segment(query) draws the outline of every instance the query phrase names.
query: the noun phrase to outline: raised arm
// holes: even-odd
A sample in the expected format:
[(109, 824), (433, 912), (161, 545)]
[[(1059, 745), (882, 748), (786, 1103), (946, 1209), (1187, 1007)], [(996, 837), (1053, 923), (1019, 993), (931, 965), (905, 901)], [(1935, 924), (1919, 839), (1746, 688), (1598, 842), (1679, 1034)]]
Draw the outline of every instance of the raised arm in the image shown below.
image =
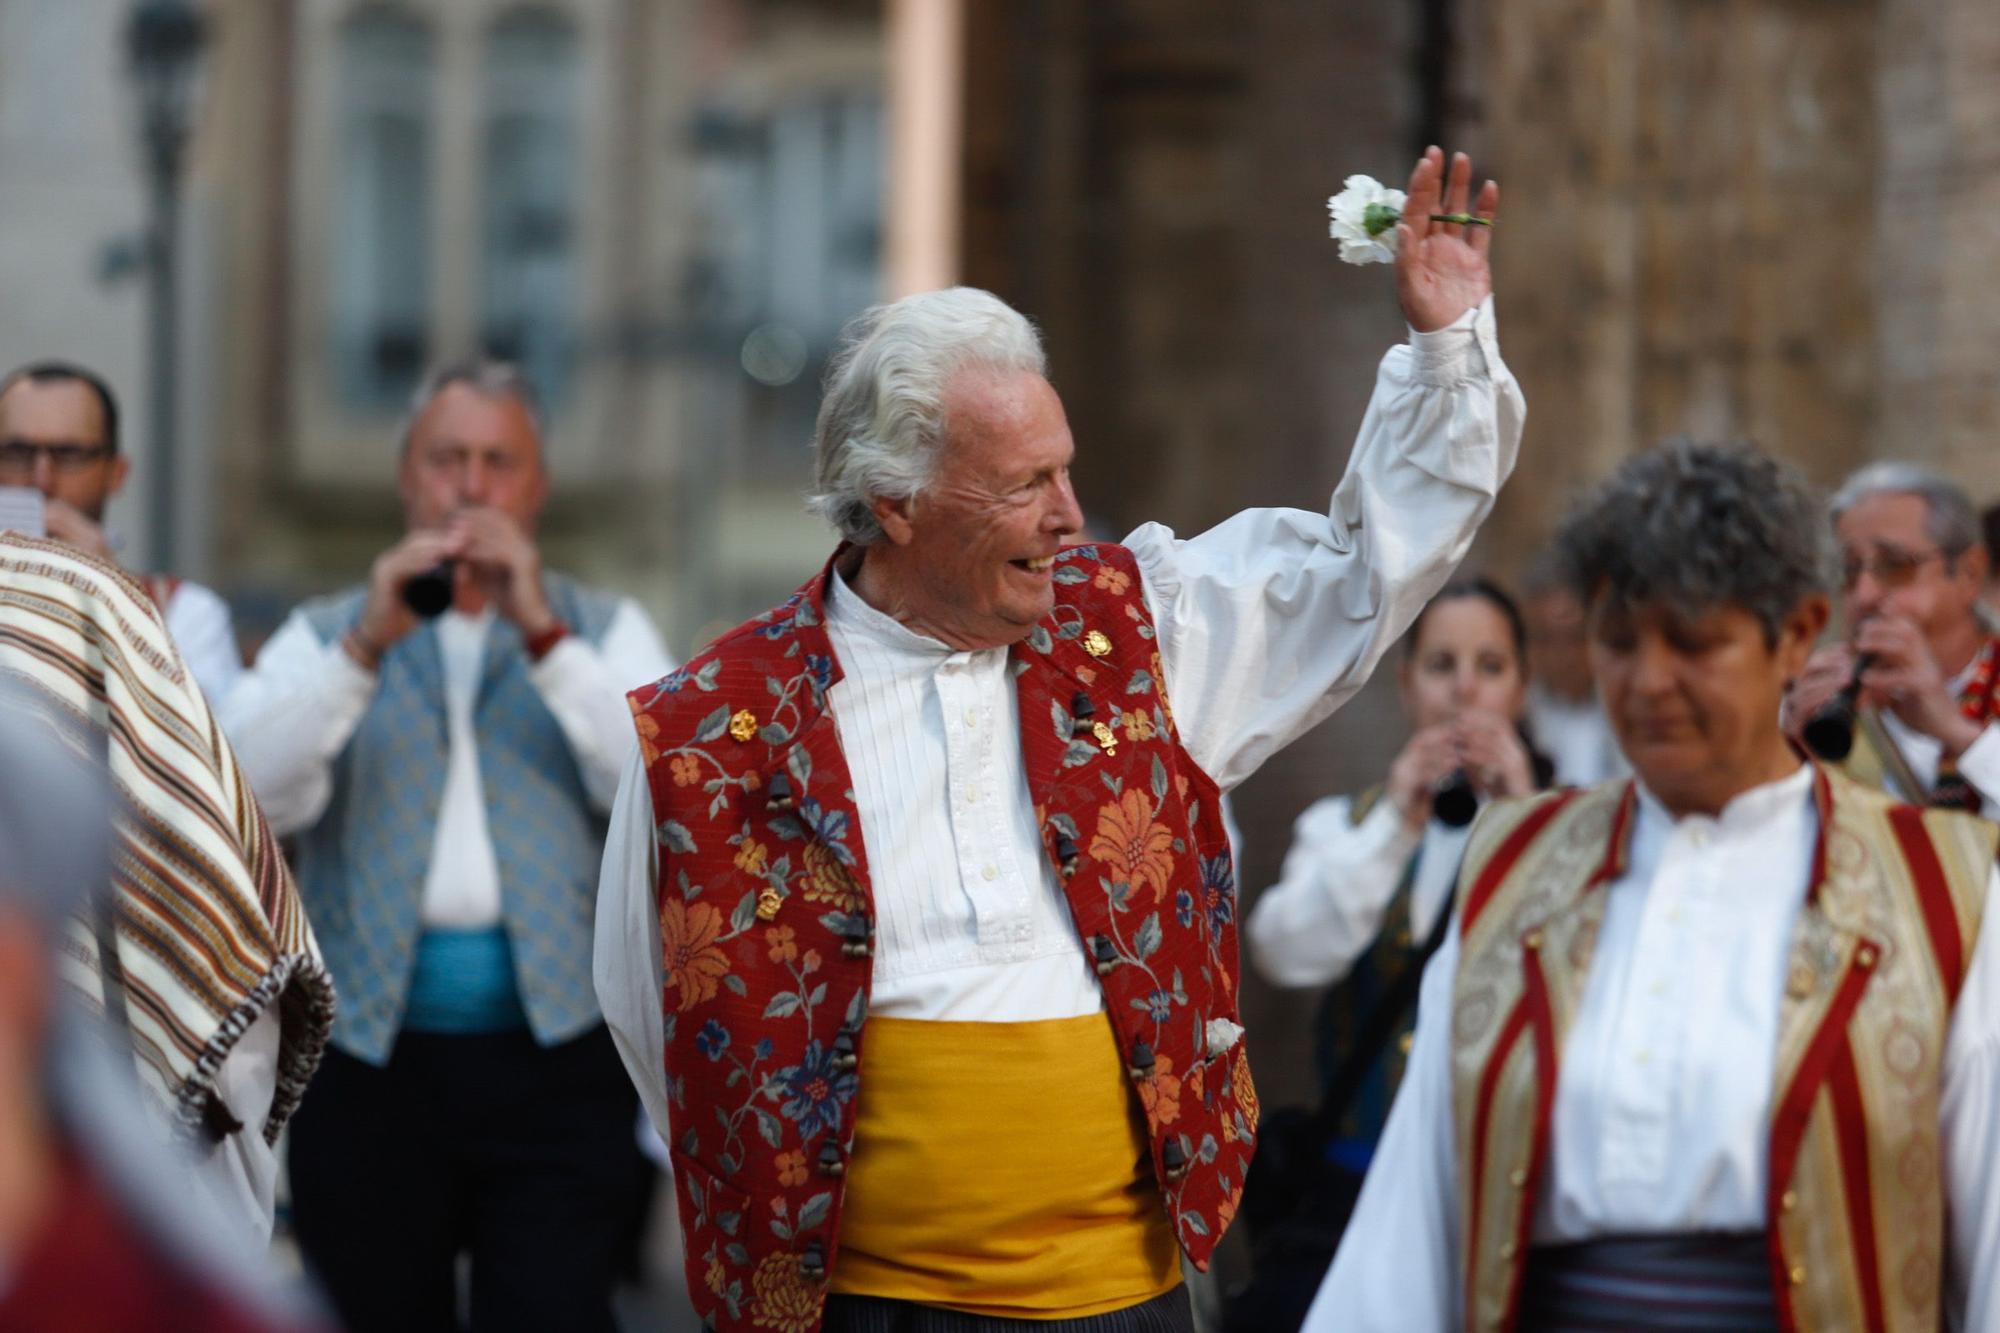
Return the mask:
[[(1397, 261), (1398, 282), (1411, 338), (1386, 354), (1346, 472), (1324, 515), (1289, 509), (1247, 510), (1197, 538), (1179, 539), (1159, 524), (1142, 527), (1127, 539), (1142, 569), (1178, 726), (1193, 758), (1227, 790), (1276, 751), (1322, 720), (1356, 690), (1458, 563), (1514, 463), (1525, 415), (1520, 389), (1501, 358), (1490, 297), (1489, 229), (1430, 222), (1439, 198), (1442, 157), (1433, 150), (1413, 171)], [(1447, 212), (1464, 208), (1471, 165), (1459, 156), (1443, 189)], [(1498, 195), (1490, 182), (1478, 198), (1479, 211), (1490, 216)]]

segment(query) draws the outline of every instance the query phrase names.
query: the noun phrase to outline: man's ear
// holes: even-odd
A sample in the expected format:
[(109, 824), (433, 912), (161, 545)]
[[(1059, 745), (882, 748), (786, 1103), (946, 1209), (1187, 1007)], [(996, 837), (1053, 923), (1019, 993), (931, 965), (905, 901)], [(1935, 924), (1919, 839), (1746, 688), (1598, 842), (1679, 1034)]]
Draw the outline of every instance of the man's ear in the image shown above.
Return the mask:
[(1975, 543), (1958, 557), (1956, 572), (1969, 588), (1972, 596), (1976, 599), (1984, 589), (1990, 575), (1992, 566), (1989, 554), (1982, 543)]
[(913, 499), (884, 497), (879, 497), (871, 501), (870, 509), (888, 540), (898, 546), (907, 546), (914, 538), (912, 515), (915, 503)]
[(1830, 600), (1823, 594), (1816, 593), (1803, 598), (1786, 617), (1781, 626), (1778, 649), (1784, 658), (1787, 678), (1794, 678), (1803, 671), (1806, 661), (1829, 622), (1831, 613)]
[(128, 477), (130, 465), (130, 457), (121, 453), (112, 458), (106, 497), (117, 495), (122, 489)]

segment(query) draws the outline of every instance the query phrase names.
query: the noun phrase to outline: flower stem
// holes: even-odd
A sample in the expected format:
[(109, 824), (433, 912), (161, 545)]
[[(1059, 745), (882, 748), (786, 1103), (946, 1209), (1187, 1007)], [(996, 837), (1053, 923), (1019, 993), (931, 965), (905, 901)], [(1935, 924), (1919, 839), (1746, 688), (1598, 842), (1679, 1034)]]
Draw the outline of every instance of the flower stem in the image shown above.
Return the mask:
[(1429, 215), (1430, 220), (1461, 225), (1492, 226), (1494, 220), (1462, 212), (1455, 213), (1434, 213)]

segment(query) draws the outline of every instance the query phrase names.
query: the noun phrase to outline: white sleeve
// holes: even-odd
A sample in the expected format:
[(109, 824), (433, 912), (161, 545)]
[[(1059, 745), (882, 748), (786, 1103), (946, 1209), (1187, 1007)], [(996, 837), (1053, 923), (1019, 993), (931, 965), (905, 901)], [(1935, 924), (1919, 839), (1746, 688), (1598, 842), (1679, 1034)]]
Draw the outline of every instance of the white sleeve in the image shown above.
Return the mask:
[(1286, 509), (1247, 510), (1193, 539), (1180, 539), (1157, 523), (1143, 526), (1126, 539), (1141, 568), (1177, 728), (1194, 761), (1227, 792), (1275, 752), (1321, 721), (1365, 682), (1379, 660), (1455, 568), (1513, 466), (1525, 415), (1524, 399), (1500, 355), (1490, 299), (1442, 331), (1417, 333), (1385, 356), (1345, 474), (1325, 514)]
[(1940, 1132), (1946, 1200), (1949, 1263), (1944, 1304), (1949, 1328), (1986, 1331), (2000, 1326), (2000, 1286), (1993, 1278), (2000, 1270), (2000, 956), (2000, 869), (1990, 875), (1980, 930), (1969, 967), (1954, 1008), (1945, 1051), (1940, 1104)]
[(376, 675), (357, 664), (336, 641), (323, 643), (303, 614), (295, 612), (265, 645), (252, 668), (242, 676), (218, 711), (222, 724), (273, 831), (281, 837), (312, 826), (323, 813), (332, 793), (332, 767), (365, 713), (376, 688)]
[(169, 599), (163, 617), (167, 631), (213, 708), (219, 707), (243, 672), (241, 649), (236, 639), (228, 606), (218, 594), (203, 586), (183, 582)]
[(1450, 1022), (1459, 944), (1456, 922), (1428, 965), (1421, 987), (1414, 1046), (1373, 1161), (1333, 1262), (1300, 1333), (1441, 1333), (1461, 1325), (1458, 1188), (1450, 1062)]
[(653, 806), (642, 754), (634, 744), (612, 807), (601, 871), (595, 920), (593, 979), (598, 1001), (618, 1053), (658, 1134), (670, 1144), (669, 1102), (664, 1063), (663, 974), (658, 915), (656, 908), (657, 852), (653, 827)]
[(1979, 736), (1962, 752), (1957, 761), (1958, 772), (1975, 790), (1981, 798), (1981, 815), (1990, 820), (2000, 820), (2000, 723), (1988, 723)]
[(276, 1004), (267, 1006), (244, 1032), (221, 1065), (215, 1081), (216, 1094), (242, 1128), (228, 1135), (197, 1168), (204, 1188), (232, 1220), (241, 1223), (260, 1249), (269, 1243), (273, 1224), (278, 1163), (276, 1149), (265, 1139), (265, 1128), (275, 1096), (282, 1030)]
[(1352, 821), (1350, 800), (1338, 796), (1317, 802), (1298, 817), (1279, 881), (1258, 895), (1247, 922), (1246, 933), (1257, 970), (1273, 985), (1292, 987), (1322, 986), (1344, 977), (1356, 958), (1370, 946), (1380, 929), (1382, 917), (1421, 841), (1421, 830), (1410, 830), (1391, 800), (1381, 799), (1358, 827)]
[(636, 734), (626, 692), (670, 673), (674, 665), (649, 617), (629, 598), (617, 606), (600, 647), (573, 634), (566, 637), (530, 668), (530, 679), (562, 729), (577, 763), (593, 806), (601, 812), (610, 810), (629, 755), (636, 752)]

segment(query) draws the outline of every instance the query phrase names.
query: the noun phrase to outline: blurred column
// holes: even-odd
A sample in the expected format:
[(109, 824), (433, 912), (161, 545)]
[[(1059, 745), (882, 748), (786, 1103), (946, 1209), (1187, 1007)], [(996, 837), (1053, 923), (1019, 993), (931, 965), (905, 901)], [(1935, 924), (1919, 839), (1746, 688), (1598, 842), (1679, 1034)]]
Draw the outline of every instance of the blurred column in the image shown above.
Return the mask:
[(887, 7), (889, 160), (885, 279), (888, 298), (949, 285), (959, 280), (960, 163), (962, 144), (964, 0), (889, 0)]
[(178, 497), (179, 317), (179, 231), (185, 146), (192, 128), (205, 28), (202, 15), (183, 0), (142, 0), (133, 8), (127, 34), (132, 74), (138, 92), (143, 159), (148, 195), (146, 250), (149, 293), (149, 458), (153, 568), (168, 572), (175, 565)]

